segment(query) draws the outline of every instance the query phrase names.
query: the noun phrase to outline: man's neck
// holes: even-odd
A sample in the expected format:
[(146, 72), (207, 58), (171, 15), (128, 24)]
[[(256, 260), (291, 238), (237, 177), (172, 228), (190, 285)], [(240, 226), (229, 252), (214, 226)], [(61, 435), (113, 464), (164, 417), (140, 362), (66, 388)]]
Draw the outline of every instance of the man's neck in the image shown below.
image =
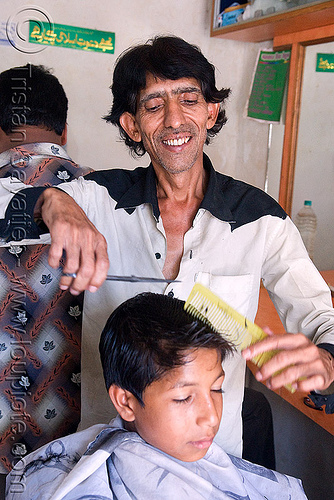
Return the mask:
[(39, 142), (44, 142), (53, 143), (61, 146), (65, 143), (62, 140), (62, 136), (59, 136), (56, 132), (48, 130), (44, 128), (35, 126), (25, 126), (19, 129), (14, 129), (10, 134), (5, 134), (0, 127), (0, 153), (21, 145), (34, 143)]
[(202, 165), (198, 167), (194, 165), (191, 169), (183, 172), (175, 173), (171, 173), (161, 169), (155, 169), (157, 180), (157, 196), (159, 200), (168, 198), (171, 201), (179, 202), (184, 202), (187, 200), (202, 200), (206, 191), (208, 179), (207, 173)]
[(166, 278), (175, 279), (178, 275), (184, 248), (184, 235), (191, 227), (196, 214), (204, 197), (208, 181), (208, 174), (202, 165), (195, 165), (187, 171), (172, 174), (160, 168), (155, 170), (157, 177), (157, 194), (160, 212), (166, 236), (167, 244), (167, 250), (166, 257), (163, 268), (163, 273)]

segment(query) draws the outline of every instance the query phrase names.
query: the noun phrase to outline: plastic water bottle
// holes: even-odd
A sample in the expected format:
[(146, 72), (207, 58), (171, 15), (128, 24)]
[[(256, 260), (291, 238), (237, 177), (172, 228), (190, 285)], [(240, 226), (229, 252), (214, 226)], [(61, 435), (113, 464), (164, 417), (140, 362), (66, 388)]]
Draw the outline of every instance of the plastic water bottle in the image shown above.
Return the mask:
[(295, 223), (300, 233), (303, 240), (305, 246), (311, 259), (313, 260), (314, 254), (314, 245), (316, 233), (317, 225), (317, 218), (312, 208), (312, 201), (305, 199), (303, 208), (298, 212), (295, 219)]

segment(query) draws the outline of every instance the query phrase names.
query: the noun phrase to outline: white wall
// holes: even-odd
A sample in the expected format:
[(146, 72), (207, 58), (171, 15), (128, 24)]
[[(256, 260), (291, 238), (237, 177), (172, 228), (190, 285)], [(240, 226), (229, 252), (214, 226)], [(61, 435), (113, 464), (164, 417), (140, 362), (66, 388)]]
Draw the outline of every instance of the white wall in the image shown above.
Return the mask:
[(36, 0), (32, 2), (19, 0), (1, 0), (0, 21), (6, 21), (8, 17), (13, 16), (24, 6), (39, 6), (49, 14), (55, 23), (116, 32), (115, 54), (103, 54), (50, 46), (38, 54), (25, 54), (9, 46), (0, 45), (0, 71), (28, 62), (45, 65), (52, 68), (66, 90), (69, 100), (69, 117), (68, 153), (79, 163), (101, 169), (119, 166), (126, 168), (149, 163), (147, 158), (133, 160), (119, 139), (116, 128), (100, 119), (109, 109), (111, 102), (110, 86), (114, 63), (118, 55), (130, 45), (144, 41), (158, 33), (172, 33), (200, 46), (207, 58), (216, 65), (218, 85), (232, 87), (232, 96), (227, 105), (228, 123), (208, 150), (215, 166), (219, 170), (263, 188), (264, 184), (268, 126), (242, 117), (249, 90), (253, 70), (258, 50), (258, 45), (210, 38), (211, 0), (101, 0), (95, 3), (90, 0)]

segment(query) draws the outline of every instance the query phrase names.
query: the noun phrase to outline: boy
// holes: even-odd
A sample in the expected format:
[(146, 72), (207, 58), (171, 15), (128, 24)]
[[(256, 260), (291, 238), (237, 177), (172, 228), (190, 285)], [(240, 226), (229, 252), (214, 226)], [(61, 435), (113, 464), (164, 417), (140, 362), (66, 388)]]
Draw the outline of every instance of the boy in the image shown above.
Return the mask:
[(252, 464), (241, 459), (228, 456), (213, 440), (218, 430), (222, 414), (222, 386), (224, 378), (222, 363), (233, 350), (232, 346), (211, 328), (184, 311), (184, 302), (165, 295), (145, 293), (128, 300), (119, 306), (109, 318), (101, 336), (100, 351), (105, 380), (109, 395), (120, 415), (108, 426), (98, 425), (45, 446), (20, 462), (7, 479), (7, 499), (61, 500), (98, 499), (132, 499), (147, 500), (151, 498), (178, 500), (187, 499), (244, 499), (297, 500), (306, 498), (298, 480)]

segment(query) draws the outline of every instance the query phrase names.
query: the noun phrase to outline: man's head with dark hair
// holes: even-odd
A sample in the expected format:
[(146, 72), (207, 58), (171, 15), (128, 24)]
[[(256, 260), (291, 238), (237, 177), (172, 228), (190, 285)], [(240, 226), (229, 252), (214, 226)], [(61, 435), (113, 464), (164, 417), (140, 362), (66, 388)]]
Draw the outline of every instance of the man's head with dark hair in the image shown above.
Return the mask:
[(175, 458), (188, 462), (195, 461), (203, 457), (210, 446), (219, 428), (222, 412), (222, 385), (224, 378), (222, 362), (233, 350), (232, 346), (208, 325), (196, 319), (184, 310), (184, 302), (168, 296), (150, 293), (144, 293), (127, 300), (114, 311), (107, 322), (100, 339), (100, 352), (106, 385), (112, 402), (123, 420), (125, 428), (129, 431), (137, 432), (147, 443)]
[(57, 135), (61, 136), (65, 129), (67, 117), (68, 101), (64, 89), (57, 79), (48, 69), (43, 66), (37, 66), (30, 64), (24, 66), (11, 68), (5, 71), (0, 74), (0, 126), (4, 133), (8, 135), (14, 132), (18, 129), (23, 129), (27, 126), (31, 126), (42, 127), (49, 131), (54, 131)]
[[(145, 88), (148, 74), (160, 80), (178, 80), (182, 78), (191, 78), (197, 81), (200, 87), (206, 103), (223, 103), (230, 93), (229, 89), (217, 90), (215, 80), (215, 68), (205, 57), (199, 48), (176, 36), (157, 36), (143, 44), (132, 47), (121, 54), (115, 66), (112, 85), (113, 103), (110, 113), (104, 117), (105, 121), (118, 125), (121, 136), (132, 151), (141, 157), (145, 152), (143, 141), (137, 142), (131, 138), (121, 125), (120, 119), (123, 113), (129, 113), (136, 116), (138, 104), (138, 99), (140, 91)], [(221, 106), (214, 126), (207, 130), (206, 144), (210, 142), (210, 137), (215, 136), (226, 122), (225, 110)]]
[(185, 311), (183, 301), (164, 295), (149, 293), (142, 293), (121, 304), (110, 316), (101, 335), (99, 348), (107, 391), (111, 385), (115, 384), (133, 393), (140, 403), (143, 404), (142, 395), (147, 386), (160, 378), (169, 371), (183, 365), (185, 356), (189, 351), (202, 348), (216, 349), (221, 357), (221, 362), (232, 350), (231, 345), (219, 334), (206, 324)]

